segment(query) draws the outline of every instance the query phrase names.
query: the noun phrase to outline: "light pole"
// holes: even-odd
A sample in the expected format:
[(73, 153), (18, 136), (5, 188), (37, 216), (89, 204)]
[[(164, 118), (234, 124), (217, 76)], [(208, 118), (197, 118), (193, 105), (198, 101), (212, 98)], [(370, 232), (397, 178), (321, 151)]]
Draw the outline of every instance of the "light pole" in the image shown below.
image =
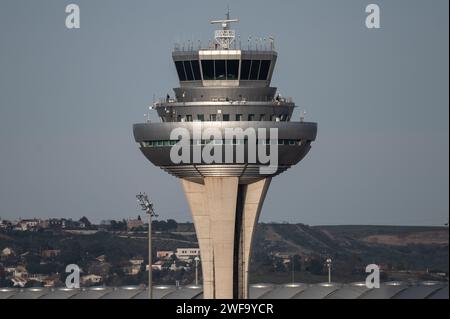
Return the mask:
[(328, 283), (331, 283), (331, 272), (332, 262), (331, 258), (328, 258), (326, 261), (326, 262), (328, 269)]
[(198, 286), (198, 266), (199, 260), (200, 260), (198, 256), (196, 256), (194, 260), (195, 260), (195, 285)]
[(292, 284), (296, 283), (295, 282), (295, 270), (294, 266), (295, 268), (294, 261), (294, 256), (291, 256), (292, 272)]
[(147, 195), (144, 193), (139, 193), (136, 197), (140, 205), (142, 210), (146, 212), (148, 217), (148, 250), (149, 270), (148, 281), (149, 281), (148, 286), (148, 298), (152, 300), (152, 240), (151, 236), (152, 232), (152, 217), (159, 217), (154, 213), (153, 203), (149, 200)]

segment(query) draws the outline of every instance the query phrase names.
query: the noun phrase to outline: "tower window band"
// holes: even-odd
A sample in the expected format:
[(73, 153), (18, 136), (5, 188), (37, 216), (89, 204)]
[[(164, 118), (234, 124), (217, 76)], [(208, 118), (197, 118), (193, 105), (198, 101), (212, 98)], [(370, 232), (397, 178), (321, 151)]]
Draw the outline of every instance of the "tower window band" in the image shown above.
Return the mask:
[(175, 65), (180, 82), (181, 81), (201, 81), (201, 78), (200, 65), (198, 60), (187, 60), (185, 61), (175, 61)]
[[(268, 77), (271, 63), (271, 60), (250, 60), (244, 59), (242, 61), (236, 59), (230, 60), (201, 60), (201, 64), (203, 73), (203, 80), (239, 80), (261, 80), (265, 81)], [(200, 62), (197, 60), (188, 60), (184, 61), (175, 61), (175, 64), (178, 75), (180, 81), (198, 81), (202, 80), (200, 68)], [(241, 73), (239, 78), (239, 65), (241, 63)]]

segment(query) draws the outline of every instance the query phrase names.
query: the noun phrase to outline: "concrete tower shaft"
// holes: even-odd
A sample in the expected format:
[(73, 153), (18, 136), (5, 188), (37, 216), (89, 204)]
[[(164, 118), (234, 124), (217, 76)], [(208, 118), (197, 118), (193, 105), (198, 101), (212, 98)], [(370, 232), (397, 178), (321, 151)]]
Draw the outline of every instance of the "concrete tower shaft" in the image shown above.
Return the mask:
[(270, 183), (272, 178), (266, 178), (254, 183), (245, 185), (239, 183), (239, 177), (205, 177), (204, 185), (182, 180), (183, 188), (192, 213), (201, 252), (203, 273), (204, 298), (230, 299), (228, 298), (243, 299), (248, 298), (248, 274), (254, 230)]

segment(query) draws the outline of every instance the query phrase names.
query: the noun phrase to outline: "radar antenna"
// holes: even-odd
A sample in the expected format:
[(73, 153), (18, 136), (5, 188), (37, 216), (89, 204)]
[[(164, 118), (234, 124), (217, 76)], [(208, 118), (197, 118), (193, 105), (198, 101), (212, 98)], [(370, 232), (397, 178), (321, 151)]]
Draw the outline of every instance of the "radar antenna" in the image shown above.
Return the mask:
[(228, 50), (231, 46), (235, 39), (235, 30), (230, 30), (230, 24), (233, 23), (238, 23), (240, 19), (231, 19), (230, 16), (230, 12), (229, 7), (226, 15), (226, 19), (222, 20), (211, 20), (210, 23), (213, 24), (221, 24), (222, 28), (222, 30), (216, 30), (215, 32), (216, 48)]

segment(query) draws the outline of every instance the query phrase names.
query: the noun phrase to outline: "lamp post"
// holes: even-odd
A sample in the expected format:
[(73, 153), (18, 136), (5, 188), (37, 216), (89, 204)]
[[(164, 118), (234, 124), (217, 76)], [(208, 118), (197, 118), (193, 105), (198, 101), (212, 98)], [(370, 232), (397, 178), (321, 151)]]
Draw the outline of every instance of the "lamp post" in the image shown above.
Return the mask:
[(292, 284), (296, 283), (295, 282), (295, 269), (294, 260), (294, 256), (291, 256), (292, 273)]
[(326, 262), (328, 269), (328, 283), (331, 283), (331, 272), (332, 262), (331, 258), (328, 258), (326, 261)]
[(148, 298), (152, 300), (152, 240), (151, 236), (152, 230), (152, 217), (159, 217), (154, 213), (153, 203), (149, 200), (147, 195), (144, 193), (139, 193), (136, 197), (140, 205), (142, 210), (146, 212), (148, 217), (148, 250), (149, 270), (148, 279), (149, 283), (148, 284)]
[(198, 266), (199, 260), (200, 260), (198, 256), (194, 258), (195, 262), (195, 268), (196, 266), (195, 273), (195, 285), (198, 286)]

